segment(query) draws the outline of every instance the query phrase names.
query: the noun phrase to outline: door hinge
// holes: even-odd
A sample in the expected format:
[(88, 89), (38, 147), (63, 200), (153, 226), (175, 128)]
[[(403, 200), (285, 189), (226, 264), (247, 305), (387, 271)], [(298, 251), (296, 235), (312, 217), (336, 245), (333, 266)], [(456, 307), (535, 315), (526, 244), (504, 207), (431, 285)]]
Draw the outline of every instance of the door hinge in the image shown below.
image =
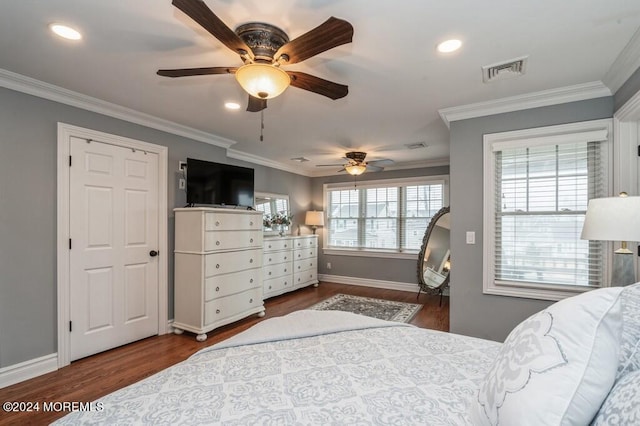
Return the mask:
[(72, 248), (72, 240), (73, 239), (69, 238), (69, 250), (73, 249)]
[(72, 332), (72, 321), (69, 321), (69, 332)]
[(73, 166), (72, 165), (72, 157), (73, 156), (69, 155), (69, 167)]

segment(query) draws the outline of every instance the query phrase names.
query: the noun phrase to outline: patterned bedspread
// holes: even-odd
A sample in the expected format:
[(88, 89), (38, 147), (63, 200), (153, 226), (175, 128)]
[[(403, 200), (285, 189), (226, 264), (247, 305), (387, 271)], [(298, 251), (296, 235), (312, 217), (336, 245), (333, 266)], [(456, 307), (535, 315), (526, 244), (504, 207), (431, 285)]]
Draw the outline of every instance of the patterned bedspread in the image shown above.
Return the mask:
[(423, 329), (400, 323), (393, 323), (342, 312), (305, 310), (263, 321), (252, 328), (222, 343), (202, 350), (183, 362), (102, 398), (103, 411), (72, 413), (58, 421), (57, 425), (98, 424), (167, 424), (214, 424), (237, 425), (260, 424), (418, 425), (452, 425), (467, 424), (467, 406), (499, 348), (499, 343), (452, 334)]

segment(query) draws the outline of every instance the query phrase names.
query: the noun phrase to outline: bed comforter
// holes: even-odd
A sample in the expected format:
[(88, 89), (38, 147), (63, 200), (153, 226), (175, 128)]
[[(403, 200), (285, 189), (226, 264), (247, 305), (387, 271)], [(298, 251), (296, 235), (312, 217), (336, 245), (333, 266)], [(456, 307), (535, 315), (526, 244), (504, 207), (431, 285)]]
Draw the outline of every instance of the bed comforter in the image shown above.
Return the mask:
[(233, 425), (266, 424), (417, 425), (453, 425), (470, 424), (466, 414), (469, 402), (498, 351), (499, 343), (415, 327), (407, 324), (389, 322), (343, 312), (302, 310), (283, 317), (266, 320), (246, 331), (214, 346), (201, 350), (185, 361), (98, 400), (104, 407), (103, 411), (75, 412), (57, 421), (56, 425), (99, 424), (167, 424), (218, 424)]

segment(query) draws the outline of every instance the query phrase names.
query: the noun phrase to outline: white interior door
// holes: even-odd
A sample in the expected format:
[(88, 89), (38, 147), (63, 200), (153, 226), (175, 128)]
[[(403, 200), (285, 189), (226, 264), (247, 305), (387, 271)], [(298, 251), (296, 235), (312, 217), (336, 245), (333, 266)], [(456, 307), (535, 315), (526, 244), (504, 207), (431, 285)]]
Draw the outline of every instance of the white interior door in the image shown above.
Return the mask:
[(71, 161), (69, 194), (71, 247), (69, 261), (70, 321), (70, 359), (74, 360), (153, 335), (158, 334), (158, 257), (152, 252), (158, 250), (158, 155), (115, 145), (71, 137), (70, 142)]

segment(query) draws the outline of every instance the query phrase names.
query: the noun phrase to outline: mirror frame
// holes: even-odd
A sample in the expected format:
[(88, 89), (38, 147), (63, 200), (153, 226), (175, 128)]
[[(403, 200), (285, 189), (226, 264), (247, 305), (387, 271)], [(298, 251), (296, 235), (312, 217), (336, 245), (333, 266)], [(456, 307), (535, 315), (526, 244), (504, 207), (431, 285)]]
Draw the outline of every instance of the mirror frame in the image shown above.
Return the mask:
[[(287, 202), (288, 210), (288, 214), (291, 214), (291, 206), (289, 196), (284, 194), (261, 192), (256, 191), (254, 194), (254, 208), (256, 204), (256, 200), (259, 198), (268, 198), (285, 199)], [(268, 228), (263, 228), (263, 235), (267, 236), (272, 235), (279, 235), (279, 231), (274, 229)], [(285, 231), (285, 235), (291, 234), (291, 230), (292, 226), (288, 226)]]
[(449, 285), (449, 272), (445, 279), (439, 287), (428, 287), (424, 280), (424, 258), (431, 234), (436, 225), (437, 221), (446, 214), (450, 213), (450, 207), (446, 206), (441, 208), (431, 219), (424, 236), (418, 258), (417, 271), (418, 279), (418, 283), (421, 291), (430, 294), (441, 294), (444, 289)]

